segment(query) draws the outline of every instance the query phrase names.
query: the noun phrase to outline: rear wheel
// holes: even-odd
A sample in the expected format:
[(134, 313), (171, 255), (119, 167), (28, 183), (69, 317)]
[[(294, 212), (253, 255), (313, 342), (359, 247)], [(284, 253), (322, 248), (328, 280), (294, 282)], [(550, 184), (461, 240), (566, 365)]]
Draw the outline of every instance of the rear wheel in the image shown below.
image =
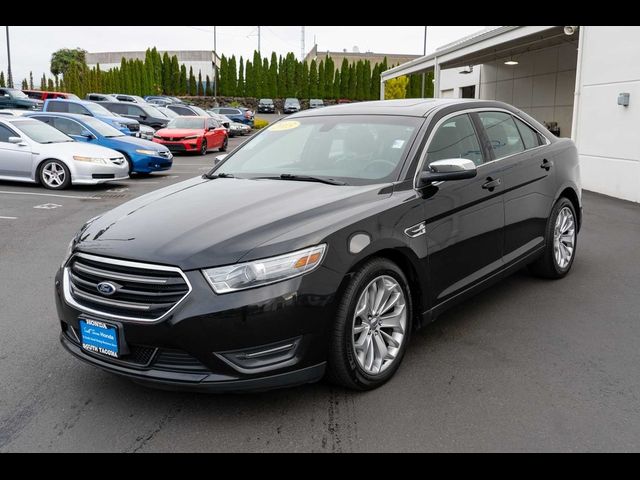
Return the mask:
[(542, 256), (529, 265), (529, 270), (534, 274), (541, 277), (555, 279), (564, 277), (570, 270), (575, 257), (577, 238), (577, 217), (574, 206), (569, 199), (562, 197), (553, 207), (546, 230), (546, 246)]
[(39, 170), (39, 179), (45, 188), (56, 190), (61, 190), (67, 188), (71, 183), (71, 175), (68, 168), (63, 162), (56, 160), (46, 160), (41, 166)]
[(388, 259), (376, 258), (365, 263), (355, 274), (349, 283), (339, 302), (336, 319), (330, 341), (331, 342), (328, 362), (327, 377), (332, 382), (351, 389), (367, 390), (379, 387), (392, 377), (400, 365), (408, 343), (412, 324), (412, 304), (410, 290), (405, 276), (399, 267)]
[(207, 141), (206, 139), (203, 139), (201, 144), (200, 153), (202, 155), (206, 155), (207, 153), (208, 148)]
[(221, 146), (219, 149), (220, 152), (224, 152), (227, 150), (228, 144), (228, 138), (226, 135)]

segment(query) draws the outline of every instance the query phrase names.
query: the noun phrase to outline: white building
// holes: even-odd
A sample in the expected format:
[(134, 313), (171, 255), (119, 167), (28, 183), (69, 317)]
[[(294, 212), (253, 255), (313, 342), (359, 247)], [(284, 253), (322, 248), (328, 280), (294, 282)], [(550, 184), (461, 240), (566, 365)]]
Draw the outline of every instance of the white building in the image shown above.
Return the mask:
[[(442, 97), (468, 97), (472, 86), (475, 91), (472, 98), (494, 99), (510, 103), (528, 113), (538, 120), (559, 129), (559, 135), (574, 138), (580, 155), (583, 188), (640, 203), (640, 73), (640, 27), (583, 26), (579, 27), (551, 26), (503, 26), (488, 29), (445, 46), (431, 54), (401, 65), (382, 74), (382, 87), (386, 80), (405, 74), (434, 70), (435, 95)], [(621, 94), (629, 94), (628, 105), (619, 105)], [(471, 67), (472, 74), (460, 74)]]

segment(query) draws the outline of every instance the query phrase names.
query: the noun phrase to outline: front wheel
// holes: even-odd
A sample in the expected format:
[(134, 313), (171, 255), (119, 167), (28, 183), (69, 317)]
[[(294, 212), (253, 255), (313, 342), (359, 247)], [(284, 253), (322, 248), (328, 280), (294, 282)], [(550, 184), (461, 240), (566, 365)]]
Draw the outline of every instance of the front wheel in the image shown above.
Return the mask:
[(535, 275), (545, 278), (556, 279), (564, 277), (570, 270), (575, 257), (577, 240), (577, 217), (574, 206), (569, 199), (563, 197), (553, 206), (546, 231), (546, 247), (541, 257), (529, 265), (529, 270)]
[(203, 139), (201, 144), (200, 153), (202, 155), (206, 155), (207, 153), (208, 148), (207, 141), (206, 139)]
[(409, 340), (412, 324), (412, 307), (411, 294), (405, 275), (395, 263), (383, 258), (375, 258), (365, 263), (353, 276), (339, 301), (336, 319), (330, 340), (327, 377), (332, 382), (351, 389), (368, 390), (379, 387), (392, 377), (400, 365)]
[(46, 160), (41, 166), (39, 172), (39, 179), (45, 188), (56, 190), (61, 190), (67, 188), (71, 183), (71, 175), (69, 169), (63, 162), (51, 159), (53, 160)]

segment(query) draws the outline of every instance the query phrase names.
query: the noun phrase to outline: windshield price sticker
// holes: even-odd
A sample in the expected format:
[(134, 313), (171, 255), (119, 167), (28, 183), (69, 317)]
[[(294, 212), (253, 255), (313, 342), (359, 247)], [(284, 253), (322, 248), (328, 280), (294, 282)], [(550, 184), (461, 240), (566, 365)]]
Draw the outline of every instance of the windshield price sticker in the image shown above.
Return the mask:
[(270, 131), (282, 131), (294, 129), (300, 126), (300, 122), (292, 120), (288, 120), (286, 121), (282, 121), (277, 123), (270, 127), (269, 128)]

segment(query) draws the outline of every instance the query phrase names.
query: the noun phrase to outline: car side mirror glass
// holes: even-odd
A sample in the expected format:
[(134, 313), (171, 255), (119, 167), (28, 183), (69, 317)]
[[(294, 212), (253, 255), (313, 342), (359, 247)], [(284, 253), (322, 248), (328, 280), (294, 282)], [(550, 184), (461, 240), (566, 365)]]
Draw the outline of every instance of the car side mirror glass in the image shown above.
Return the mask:
[(85, 129), (83, 129), (80, 134), (80, 136), (85, 137), (89, 139), (93, 139), (94, 138), (93, 134), (89, 131)]
[(421, 173), (419, 178), (420, 182), (419, 186), (422, 187), (437, 181), (445, 181), (466, 179), (475, 177), (477, 174), (477, 169), (475, 163), (471, 160), (460, 158), (455, 158), (451, 159), (445, 159), (431, 162), (426, 170)]
[(214, 165), (216, 165), (225, 159), (228, 154), (222, 154), (224, 155), (219, 155), (215, 157), (214, 161)]
[(8, 142), (12, 144), (19, 144), (23, 142), (23, 141), (21, 137), (13, 136), (8, 138)]

